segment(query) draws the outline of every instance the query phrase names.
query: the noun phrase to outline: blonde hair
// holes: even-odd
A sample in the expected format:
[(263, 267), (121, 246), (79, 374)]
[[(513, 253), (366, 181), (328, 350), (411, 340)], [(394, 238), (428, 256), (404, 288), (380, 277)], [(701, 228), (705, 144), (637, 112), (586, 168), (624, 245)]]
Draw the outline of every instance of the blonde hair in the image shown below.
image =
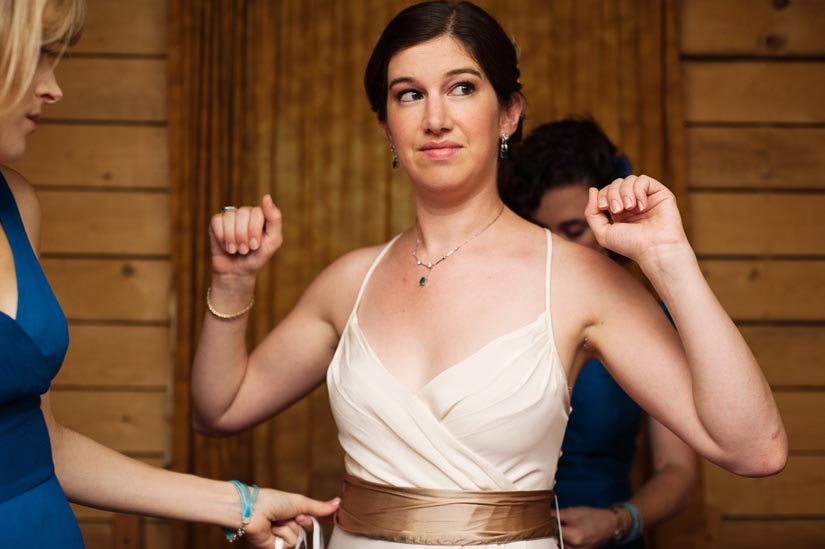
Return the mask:
[(22, 99), (32, 80), (42, 51), (46, 51), (59, 59), (69, 45), (78, 40), (85, 15), (85, 0), (0, 0), (0, 115), (12, 107)]

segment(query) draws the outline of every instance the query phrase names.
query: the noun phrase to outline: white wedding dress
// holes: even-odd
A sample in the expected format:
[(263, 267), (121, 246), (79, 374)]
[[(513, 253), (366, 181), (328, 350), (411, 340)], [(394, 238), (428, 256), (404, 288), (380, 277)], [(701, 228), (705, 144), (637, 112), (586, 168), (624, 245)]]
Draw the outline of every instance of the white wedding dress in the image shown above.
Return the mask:
[[(553, 239), (547, 231), (545, 311), (528, 325), (494, 339), (475, 353), (450, 367), (414, 393), (405, 388), (383, 365), (362, 332), (358, 322), (358, 307), (371, 274), (395, 240), (391, 241), (377, 257), (365, 278), (327, 374), (328, 390), (348, 473), (368, 481), (396, 486), (460, 490), (547, 490), (553, 487), (556, 467), (570, 408), (567, 381), (554, 342), (550, 315), (549, 288)], [(328, 549), (400, 549), (417, 545), (368, 539), (335, 529)], [(558, 549), (557, 540), (551, 538), (506, 543), (507, 549)], [(479, 547), (499, 547), (503, 545), (485, 545)]]

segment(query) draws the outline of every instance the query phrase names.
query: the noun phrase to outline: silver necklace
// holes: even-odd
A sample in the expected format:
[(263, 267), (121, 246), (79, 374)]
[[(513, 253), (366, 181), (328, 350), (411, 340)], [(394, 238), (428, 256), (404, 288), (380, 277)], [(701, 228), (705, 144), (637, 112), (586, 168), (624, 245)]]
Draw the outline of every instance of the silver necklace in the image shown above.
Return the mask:
[(421, 241), (422, 236), (416, 223), (416, 242), (412, 254), (416, 262), (416, 265), (425, 267), (428, 273), (420, 278), (418, 282), (421, 287), (425, 286), (430, 276), (432, 271), (435, 267), (455, 253), (464, 246), (490, 228), (501, 216), (504, 210), (504, 203), (502, 203), (499, 211), (495, 217), (482, 228), (464, 241), (447, 252), (434, 262), (427, 262), (420, 260), (417, 254)]

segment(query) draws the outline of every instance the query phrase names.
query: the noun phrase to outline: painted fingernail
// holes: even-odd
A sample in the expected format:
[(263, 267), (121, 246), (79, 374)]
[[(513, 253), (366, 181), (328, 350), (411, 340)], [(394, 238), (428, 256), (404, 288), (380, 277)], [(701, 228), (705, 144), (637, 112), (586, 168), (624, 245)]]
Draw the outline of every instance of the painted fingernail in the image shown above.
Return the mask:
[(601, 209), (607, 209), (608, 205), (607, 199), (604, 197), (600, 197), (598, 201), (598, 207)]
[(633, 201), (630, 197), (626, 197), (625, 196), (624, 201), (625, 208), (629, 208), (628, 209), (633, 207)]
[(251, 238), (250, 241), (250, 247), (253, 251), (254, 250), (258, 249), (258, 242), (256, 238)]
[(621, 211), (622, 207), (619, 201), (615, 199), (611, 201), (611, 210), (613, 213), (617, 213)]

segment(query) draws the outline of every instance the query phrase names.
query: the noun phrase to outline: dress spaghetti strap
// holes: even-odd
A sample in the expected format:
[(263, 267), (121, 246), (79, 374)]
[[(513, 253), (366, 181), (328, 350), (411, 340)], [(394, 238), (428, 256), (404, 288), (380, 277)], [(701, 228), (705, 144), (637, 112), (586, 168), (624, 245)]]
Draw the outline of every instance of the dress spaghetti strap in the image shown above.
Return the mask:
[(550, 334), (553, 335), (552, 326), (552, 322), (550, 305), (551, 279), (552, 257), (553, 248), (552, 243), (552, 234), (548, 229), (544, 229), (546, 234), (547, 249), (546, 253), (545, 282), (545, 310), (547, 321), (547, 328)]
[(350, 317), (352, 317), (358, 309), (364, 292), (371, 275), (382, 259), (392, 246), (400, 237), (402, 233), (399, 233), (385, 245), (373, 262), (365, 275), (358, 292)]

